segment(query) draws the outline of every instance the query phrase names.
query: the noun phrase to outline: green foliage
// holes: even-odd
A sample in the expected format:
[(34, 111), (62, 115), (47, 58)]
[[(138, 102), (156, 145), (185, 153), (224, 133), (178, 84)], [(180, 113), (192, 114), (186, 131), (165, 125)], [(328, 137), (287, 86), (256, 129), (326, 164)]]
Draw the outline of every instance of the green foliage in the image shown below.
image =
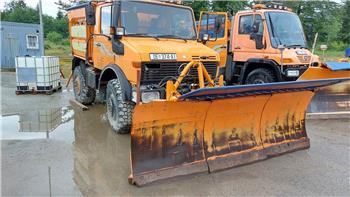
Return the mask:
[[(285, 1), (283, 0), (276, 0), (272, 3), (277, 3), (292, 8), (295, 13), (299, 16), (301, 20), (308, 38), (310, 44), (313, 40), (313, 36), (317, 33), (319, 33), (318, 43), (327, 44), (330, 48), (342, 50), (344, 45), (350, 45), (350, 0), (343, 0), (343, 2), (327, 0), (320, 1), (298, 0)], [(222, 11), (231, 13), (235, 13), (240, 10), (248, 9), (252, 6), (250, 5), (259, 3), (266, 4), (270, 2), (262, 0), (249, 0), (245, 1), (229, 0), (225, 1), (215, 0), (206, 1), (198, 0), (192, 1), (183, 1), (184, 5), (191, 6), (195, 13), (196, 20), (198, 20), (201, 11)], [(5, 7), (1, 12), (1, 20), (6, 21), (28, 23), (39, 23), (38, 8), (32, 8), (27, 6), (24, 0), (13, 0), (6, 4)], [(67, 39), (69, 35), (68, 30), (68, 20), (63, 11), (58, 12), (56, 17), (52, 17), (47, 15), (43, 15), (44, 27), (44, 34), (47, 39), (54, 39), (54, 41), (58, 34), (62, 36), (62, 43), (65, 45), (69, 43)], [(58, 5), (62, 8), (70, 7), (73, 3), (80, 2), (79, 0), (56, 0)], [(51, 36), (51, 32), (56, 32)]]
[(38, 10), (33, 8), (28, 7), (25, 3), (24, 0), (16, 0), (6, 4), (4, 9), (1, 13), (1, 20), (4, 21), (16, 22), (25, 23), (39, 23), (39, 19)]
[(349, 45), (350, 45), (350, 1), (348, 0), (346, 0), (344, 6), (343, 5), (342, 15), (342, 19), (341, 28), (339, 36), (341, 40)]
[[(4, 21), (14, 22), (27, 23), (34, 23), (38, 24), (39, 22), (39, 15), (38, 8), (33, 9), (35, 8), (28, 7), (24, 1), (25, 0), (14, 0), (5, 5), (5, 9), (1, 11), (1, 20)], [(58, 14), (57, 18), (52, 17), (47, 15), (43, 15), (44, 29), (44, 36), (47, 37), (49, 32), (56, 32), (60, 34), (63, 38), (67, 38), (68, 36), (68, 21), (67, 17), (62, 14), (64, 13), (58, 13)]]
[(58, 43), (62, 42), (63, 36), (60, 34), (54, 31), (50, 32), (47, 34), (47, 40), (48, 40), (54, 43)]
[(337, 51), (346, 51), (344, 50), (348, 47), (347, 44), (343, 43), (345, 42), (339, 41), (334, 41), (329, 44), (329, 49)]
[(238, 12), (238, 11), (246, 9), (246, 8), (250, 7), (250, 3), (247, 1), (228, 0), (227, 1), (214, 0), (216, 1), (212, 1), (212, 6), (211, 4), (212, 10), (217, 11), (224, 12), (228, 12), (232, 14)]
[(193, 10), (195, 15), (196, 20), (199, 20), (201, 10), (202, 11), (207, 11), (209, 10), (209, 6), (208, 2), (204, 1), (184, 1), (184, 5), (186, 6), (190, 6)]

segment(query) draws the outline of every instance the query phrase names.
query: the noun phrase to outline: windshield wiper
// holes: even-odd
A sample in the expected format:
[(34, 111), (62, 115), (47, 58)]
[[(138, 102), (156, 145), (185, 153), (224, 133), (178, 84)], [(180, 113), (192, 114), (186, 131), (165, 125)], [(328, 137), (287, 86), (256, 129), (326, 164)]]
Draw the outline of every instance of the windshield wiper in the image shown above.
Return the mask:
[(298, 47), (307, 49), (308, 48), (304, 45), (298, 44), (294, 44), (292, 45), (288, 45), (285, 47), (290, 48)]
[(187, 39), (185, 38), (179, 37), (181, 36), (171, 35), (158, 35), (155, 37), (160, 38), (168, 38), (181, 39), (185, 41), (186, 43), (187, 41)]
[(153, 38), (157, 40), (158, 40), (160, 39), (156, 36), (150, 34), (144, 33), (133, 33), (131, 34), (126, 34), (126, 36), (130, 36), (145, 37), (149, 37)]

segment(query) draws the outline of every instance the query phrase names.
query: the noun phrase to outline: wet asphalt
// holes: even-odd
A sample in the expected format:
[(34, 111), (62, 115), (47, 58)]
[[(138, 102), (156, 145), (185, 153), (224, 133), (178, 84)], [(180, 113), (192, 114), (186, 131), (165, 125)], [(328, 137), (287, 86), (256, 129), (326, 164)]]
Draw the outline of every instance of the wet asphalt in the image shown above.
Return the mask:
[[(124, 196), (162, 196), (173, 195), (196, 196), (221, 196), (244, 195), (254, 196), (281, 195), (323, 195), (350, 196), (350, 119), (314, 120), (307, 120), (307, 132), (311, 141), (310, 149), (287, 154), (260, 162), (210, 174), (204, 174), (169, 180), (139, 188), (129, 184), (127, 179), (130, 173), (129, 157), (130, 149), (130, 135), (116, 135), (109, 126), (105, 114), (105, 107), (100, 104), (92, 105), (88, 111), (83, 112), (70, 106), (69, 99), (74, 97), (70, 87), (52, 95), (15, 95), (15, 73), (1, 73), (1, 188), (2, 196), (45, 196), (49, 195), (58, 196), (103, 196), (107, 195)], [(336, 101), (328, 98), (312, 103), (317, 112), (337, 109), (341, 111), (349, 107), (348, 95), (337, 92)]]

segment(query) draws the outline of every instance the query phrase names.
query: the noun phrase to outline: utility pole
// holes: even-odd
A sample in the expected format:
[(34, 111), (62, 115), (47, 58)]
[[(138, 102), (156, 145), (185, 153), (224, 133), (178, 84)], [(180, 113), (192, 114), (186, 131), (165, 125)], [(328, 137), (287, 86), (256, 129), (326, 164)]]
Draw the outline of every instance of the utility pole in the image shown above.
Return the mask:
[(42, 2), (43, 1), (39, 0), (39, 11), (40, 27), (40, 32), (39, 36), (40, 34), (41, 46), (41, 55), (44, 56), (44, 52), (45, 48), (44, 43), (44, 29), (43, 25), (42, 10)]

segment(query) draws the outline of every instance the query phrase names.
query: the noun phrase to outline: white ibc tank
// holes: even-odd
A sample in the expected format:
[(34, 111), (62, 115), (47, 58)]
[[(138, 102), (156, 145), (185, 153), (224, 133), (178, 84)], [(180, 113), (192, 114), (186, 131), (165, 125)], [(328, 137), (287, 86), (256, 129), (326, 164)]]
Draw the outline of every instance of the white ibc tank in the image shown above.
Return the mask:
[(41, 57), (16, 57), (16, 72), (17, 86), (17, 90), (24, 91), (29, 91), (33, 90), (38, 91), (50, 91), (61, 87), (60, 77), (59, 62), (59, 58), (52, 56), (43, 56)]

